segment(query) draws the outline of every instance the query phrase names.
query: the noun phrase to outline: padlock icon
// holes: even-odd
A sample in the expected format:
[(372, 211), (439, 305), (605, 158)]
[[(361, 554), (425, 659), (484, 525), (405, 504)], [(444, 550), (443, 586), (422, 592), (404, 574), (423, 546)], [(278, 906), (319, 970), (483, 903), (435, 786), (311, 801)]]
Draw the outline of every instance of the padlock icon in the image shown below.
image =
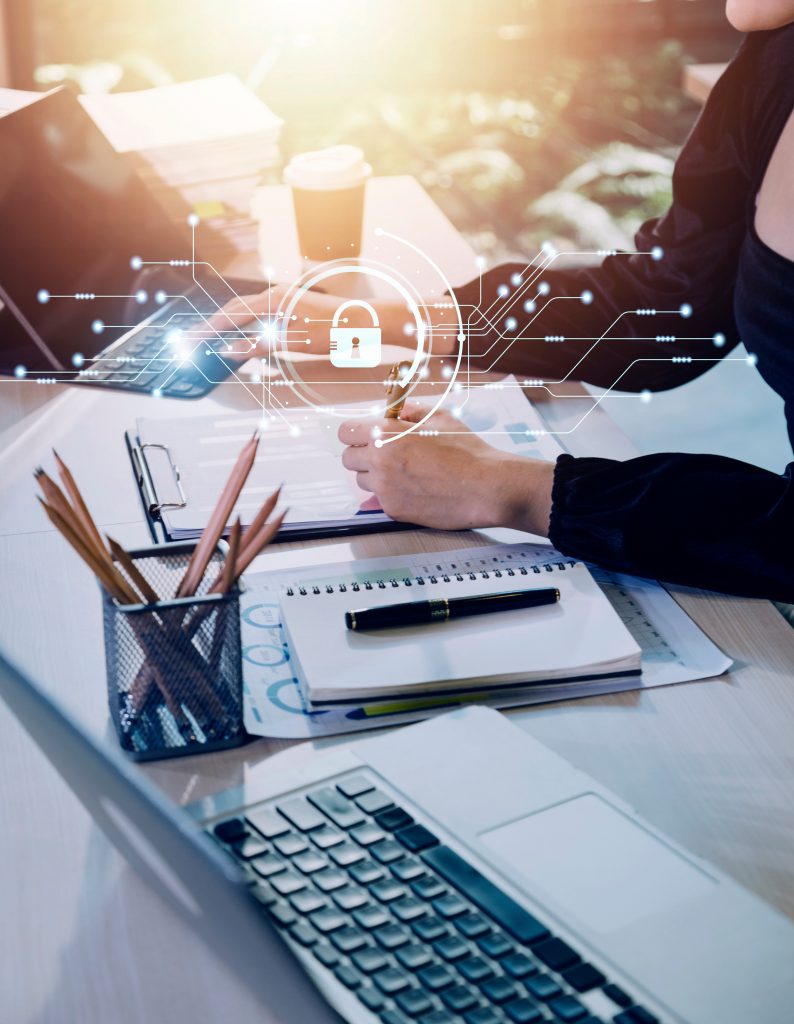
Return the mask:
[[(381, 331), (377, 314), (373, 307), (364, 300), (354, 299), (343, 303), (335, 310), (330, 331), (330, 362), (335, 366), (341, 368), (370, 368), (378, 366), (381, 360)], [(373, 322), (373, 326), (353, 328), (339, 326), (339, 321), (344, 311), (351, 306), (360, 306), (367, 310)]]

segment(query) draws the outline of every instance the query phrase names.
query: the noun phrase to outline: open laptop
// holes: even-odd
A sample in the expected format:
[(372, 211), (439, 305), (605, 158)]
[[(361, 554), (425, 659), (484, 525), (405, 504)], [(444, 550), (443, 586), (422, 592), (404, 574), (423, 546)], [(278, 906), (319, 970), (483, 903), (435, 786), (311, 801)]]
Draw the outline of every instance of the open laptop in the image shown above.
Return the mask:
[(264, 761), (244, 788), (226, 791), (187, 810), (174, 807), (118, 751), (98, 745), (40, 689), (0, 656), (0, 693), (112, 842), (252, 989), (275, 1019), (286, 1024), (321, 1024), (340, 1019), (363, 1024), (533, 1024), (537, 1022), (643, 1024), (659, 1021), (697, 1024), (781, 1024), (790, 1020), (794, 1001), (794, 925), (711, 866), (698, 860), (647, 824), (609, 792), (494, 711), (473, 707), (320, 754), (291, 775)]
[(201, 227), (195, 266), (190, 230), (181, 230), (157, 204), (125, 158), (116, 152), (71, 91), (61, 87), (0, 118), (0, 281), (0, 374), (92, 385), (196, 399), (227, 379), (251, 345), (232, 325), (220, 332), (208, 329), (206, 318), (235, 296), (261, 290), (261, 283), (234, 279), (224, 280), (200, 258)]

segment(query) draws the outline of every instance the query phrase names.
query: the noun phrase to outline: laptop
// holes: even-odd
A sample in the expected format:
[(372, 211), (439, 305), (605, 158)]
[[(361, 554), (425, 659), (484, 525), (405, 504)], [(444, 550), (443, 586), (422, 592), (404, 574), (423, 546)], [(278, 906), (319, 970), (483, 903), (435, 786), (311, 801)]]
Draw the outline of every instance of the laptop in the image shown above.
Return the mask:
[(0, 694), (122, 854), (241, 977), (276, 1021), (293, 1024), (347, 1021), (363, 1024), (533, 1024), (537, 1022), (651, 1024), (656, 1021), (696, 1024), (771, 1024), (790, 1020), (794, 997), (794, 923), (667, 838), (605, 789), (493, 710), (471, 706), (417, 725), (321, 752), (292, 774), (263, 761), (244, 784), (186, 809), (175, 807), (118, 751), (98, 744), (36, 685), (0, 656)]
[[(223, 277), (193, 253), (193, 238), (186, 221), (183, 229), (173, 222), (148, 192), (125, 157), (116, 152), (70, 90), (61, 87), (0, 118), (0, 268), (0, 374), (196, 399), (230, 377), (251, 348), (251, 342), (230, 324), (228, 330), (209, 330), (205, 319), (237, 295), (261, 291), (261, 283)], [(197, 230), (198, 254), (206, 227)]]

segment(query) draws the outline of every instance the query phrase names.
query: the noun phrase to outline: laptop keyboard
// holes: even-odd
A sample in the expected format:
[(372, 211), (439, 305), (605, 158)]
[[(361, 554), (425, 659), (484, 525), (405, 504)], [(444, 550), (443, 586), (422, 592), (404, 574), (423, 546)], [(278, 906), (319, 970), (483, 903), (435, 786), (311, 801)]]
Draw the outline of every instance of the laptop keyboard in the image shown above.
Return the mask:
[(215, 825), (212, 833), (244, 867), (254, 896), (296, 945), (308, 952), (384, 1024), (537, 1024), (542, 1021), (563, 1024), (654, 1024), (659, 1020), (576, 951), (396, 803), (364, 774), (355, 774), (297, 797), (254, 809)]
[[(77, 380), (89, 383), (94, 382), (126, 390), (149, 392), (157, 390), (165, 396), (188, 398), (198, 397), (210, 391), (215, 384), (225, 379), (230, 373), (229, 364), (222, 357), (226, 347), (225, 340), (218, 338), (200, 338), (198, 333), (192, 337), (191, 332), (200, 332), (206, 329), (206, 321), (203, 314), (181, 316), (173, 323), (148, 325), (131, 335), (123, 344), (112, 350), (112, 354), (98, 359), (78, 374)], [(168, 335), (177, 328), (185, 334), (189, 357), (182, 366), (174, 363), (174, 355), (169, 346)]]

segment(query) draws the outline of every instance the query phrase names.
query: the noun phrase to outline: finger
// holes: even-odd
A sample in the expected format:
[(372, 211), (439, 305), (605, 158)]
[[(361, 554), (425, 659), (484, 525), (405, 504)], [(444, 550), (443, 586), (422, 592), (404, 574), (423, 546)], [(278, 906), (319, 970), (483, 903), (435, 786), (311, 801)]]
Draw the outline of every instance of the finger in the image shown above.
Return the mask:
[(427, 415), (431, 407), (427, 403), (412, 399), (406, 402), (400, 414), (400, 419), (407, 422), (419, 422)]
[(362, 490), (372, 493), (374, 493), (374, 488), (370, 481), (370, 474), (367, 472), (358, 472), (356, 475), (357, 486)]
[(343, 422), (338, 429), (338, 439), (347, 445), (366, 445), (371, 443), (373, 439), (373, 428), (374, 424), (371, 422), (350, 420)]
[(344, 450), (342, 457), (342, 462), (345, 468), (352, 471), (367, 472), (370, 467), (370, 451), (369, 447), (349, 447)]

